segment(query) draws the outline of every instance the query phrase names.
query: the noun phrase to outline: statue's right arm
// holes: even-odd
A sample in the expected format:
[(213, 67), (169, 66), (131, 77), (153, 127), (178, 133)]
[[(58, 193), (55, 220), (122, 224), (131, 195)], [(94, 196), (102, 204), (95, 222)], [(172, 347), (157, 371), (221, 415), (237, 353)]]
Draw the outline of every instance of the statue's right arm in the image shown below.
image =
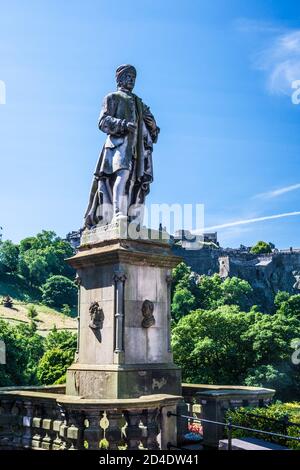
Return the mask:
[(127, 129), (127, 121), (114, 117), (116, 112), (117, 104), (116, 98), (114, 94), (109, 94), (104, 98), (98, 124), (100, 130), (101, 130), (107, 134), (112, 135), (120, 136), (125, 134)]

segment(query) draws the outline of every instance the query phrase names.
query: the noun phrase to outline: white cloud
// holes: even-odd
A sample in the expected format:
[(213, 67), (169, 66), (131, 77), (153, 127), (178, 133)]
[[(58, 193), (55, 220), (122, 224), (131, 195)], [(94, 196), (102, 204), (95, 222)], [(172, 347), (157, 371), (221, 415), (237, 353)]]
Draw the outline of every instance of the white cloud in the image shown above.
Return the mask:
[(238, 18), (235, 22), (236, 29), (241, 32), (250, 33), (278, 33), (282, 32), (282, 28), (281, 26), (277, 26), (270, 22), (255, 20), (253, 20), (245, 18)]
[(284, 187), (274, 190), (258, 194), (254, 196), (254, 198), (267, 199), (271, 199), (282, 195), (283, 194), (300, 189), (300, 183), (299, 183), (297, 184), (296, 184)]
[(275, 94), (281, 94), (292, 95), (292, 82), (296, 80), (300, 80), (300, 29), (293, 30), (277, 26), (270, 23), (244, 19), (236, 20), (236, 28), (241, 32), (251, 34), (261, 34), (262, 45), (261, 50), (256, 52), (253, 61), (254, 67), (265, 72), (267, 77), (267, 88), (270, 93)]
[(293, 81), (300, 79), (300, 30), (296, 30), (296, 31), (284, 33), (278, 37), (274, 38), (271, 45), (263, 50), (257, 60), (256, 63), (257, 68), (267, 71), (267, 83), (269, 91), (276, 94), (291, 94), (292, 86)]

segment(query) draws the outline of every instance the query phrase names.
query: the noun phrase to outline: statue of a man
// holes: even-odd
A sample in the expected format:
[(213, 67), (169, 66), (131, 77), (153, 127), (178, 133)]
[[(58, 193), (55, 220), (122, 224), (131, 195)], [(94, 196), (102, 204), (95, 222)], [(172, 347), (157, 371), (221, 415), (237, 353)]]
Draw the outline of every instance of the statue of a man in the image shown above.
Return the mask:
[(145, 105), (139, 97), (132, 93), (135, 84), (136, 70), (132, 65), (120, 65), (116, 71), (117, 91), (107, 95), (104, 99), (99, 119), (99, 129), (106, 133), (107, 137), (96, 167), (87, 210), (85, 216), (85, 226), (89, 228), (123, 219), (140, 223), (142, 216), (142, 208), (150, 188), (150, 184), (153, 180), (152, 156), (153, 144), (157, 142), (158, 135), (160, 130), (148, 106)]

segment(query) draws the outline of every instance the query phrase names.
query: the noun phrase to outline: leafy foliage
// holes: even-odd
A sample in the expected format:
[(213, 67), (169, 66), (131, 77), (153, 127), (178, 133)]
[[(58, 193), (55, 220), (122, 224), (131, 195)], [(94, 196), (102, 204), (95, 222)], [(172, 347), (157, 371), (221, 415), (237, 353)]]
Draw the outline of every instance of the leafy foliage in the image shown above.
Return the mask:
[(58, 348), (64, 350), (71, 350), (75, 352), (77, 343), (77, 335), (65, 330), (58, 331), (55, 326), (45, 339), (45, 346), (46, 350), (49, 350)]
[(187, 287), (182, 287), (178, 286), (176, 289), (173, 296), (172, 307), (171, 305), (173, 318), (177, 321), (183, 316), (187, 315), (188, 313), (196, 307), (196, 298)]
[(294, 399), (300, 391), (300, 372), (296, 364), (293, 364), (291, 358), (300, 337), (300, 295), (291, 295), (285, 292), (280, 292), (275, 296), (274, 314), (270, 315), (261, 313), (256, 305), (251, 304), (252, 288), (248, 283), (235, 277), (229, 278), (224, 281), (217, 275), (209, 276), (195, 276), (188, 267), (182, 263), (176, 268), (174, 278), (176, 282), (173, 286), (172, 314), (173, 318), (172, 340), (175, 362), (182, 367), (184, 381), (195, 383), (224, 384), (262, 386), (276, 389), (278, 397), (282, 399)]
[(35, 306), (33, 305), (29, 305), (27, 308), (27, 316), (32, 320), (33, 320), (37, 319), (38, 315), (38, 313)]
[(69, 242), (63, 240), (52, 231), (45, 231), (45, 230), (33, 237), (28, 237), (22, 240), (19, 244), (15, 244), (9, 240), (0, 243), (0, 295), (10, 295), (15, 298), (22, 300), (36, 301), (41, 299), (42, 293), (40, 288), (51, 276), (56, 275), (64, 276), (70, 279), (74, 279), (75, 272), (65, 261), (66, 258), (70, 257), (75, 253)]
[(272, 252), (272, 248), (271, 244), (263, 241), (259, 241), (251, 248), (250, 252), (254, 254), (267, 254)]
[(43, 231), (35, 237), (26, 238), (20, 242), (19, 270), (22, 275), (28, 278), (33, 285), (42, 285), (50, 277), (54, 275), (62, 275), (70, 278), (74, 277), (74, 272), (72, 268), (68, 266), (64, 260), (74, 254), (73, 249), (69, 243), (59, 238), (53, 231)]
[(173, 318), (177, 321), (182, 317), (188, 314), (191, 310), (198, 309), (202, 309), (206, 310), (215, 309), (223, 305), (237, 305), (247, 311), (251, 306), (251, 296), (253, 289), (247, 281), (235, 277), (227, 278), (224, 282), (217, 273), (212, 276), (201, 275), (203, 276), (198, 276), (192, 273), (190, 268), (184, 263), (180, 263), (173, 271), (173, 285), (172, 292), (173, 296), (171, 308)]
[(72, 311), (69, 305), (67, 304), (63, 304), (62, 306), (61, 313), (67, 316), (72, 316)]
[(283, 315), (290, 317), (295, 317), (299, 319), (300, 319), (300, 294), (295, 294), (297, 295), (292, 295), (287, 298), (287, 300), (283, 300), (280, 304), (278, 311), (278, 313), (280, 313)]
[(0, 338), (6, 343), (6, 365), (1, 366), (0, 371), (0, 386), (17, 385), (28, 385), (37, 383), (36, 370), (37, 372), (37, 364), (44, 351), (43, 338), (35, 332), (35, 327), (32, 325), (23, 324), (16, 326), (12, 326), (0, 319)]
[(237, 306), (222, 306), (214, 310), (197, 310), (182, 318), (172, 330), (172, 343), (175, 362), (182, 367), (184, 381), (193, 383), (226, 384), (241, 382), (246, 373), (249, 362), (249, 355), (253, 356), (249, 343), (245, 335), (253, 319), (253, 315), (240, 312)]
[(11, 273), (13, 273), (17, 271), (18, 267), (19, 247), (12, 242), (13, 241), (7, 240), (5, 241), (0, 243), (0, 272)]
[(75, 306), (77, 301), (77, 288), (74, 282), (64, 276), (56, 275), (50, 277), (42, 287), (42, 297), (43, 301), (46, 305), (53, 306), (60, 308), (67, 303), (72, 306)]
[[(268, 430), (277, 433), (293, 437), (299, 437), (300, 425), (300, 403), (285, 403), (283, 404), (278, 402), (267, 407), (261, 408), (256, 408), (244, 407), (233, 410), (227, 411), (226, 418), (230, 418), (233, 424), (249, 427), (260, 430)], [(300, 442), (292, 440), (288, 440), (272, 436), (264, 435), (263, 439), (275, 443), (288, 447), (295, 450), (300, 450)], [(232, 436), (237, 438), (249, 436), (249, 431), (239, 430), (233, 430)], [(262, 434), (257, 433), (251, 433), (251, 437), (256, 437), (262, 440)]]
[(0, 320), (0, 339), (4, 341), (6, 346), (6, 364), (0, 366), (0, 387), (7, 386), (46, 384), (52, 384), (58, 380), (63, 381), (65, 372), (67, 368), (73, 361), (77, 342), (77, 336), (67, 331), (58, 331), (54, 329), (49, 334), (46, 339), (36, 333), (36, 327), (34, 321), (30, 325), (24, 324), (16, 326), (12, 326), (5, 321)]
[(65, 374), (67, 369), (72, 363), (74, 359), (74, 353), (70, 350), (63, 350), (59, 348), (55, 348), (47, 351), (43, 356), (38, 365), (37, 376), (40, 382), (46, 385), (50, 385), (56, 383), (63, 383), (65, 380)]
[(65, 330), (59, 331), (55, 328), (47, 336), (45, 343), (46, 351), (45, 353), (39, 362), (38, 366), (37, 375), (38, 379), (44, 384), (49, 385), (56, 383), (64, 383), (66, 370), (73, 362), (77, 344), (77, 336)]

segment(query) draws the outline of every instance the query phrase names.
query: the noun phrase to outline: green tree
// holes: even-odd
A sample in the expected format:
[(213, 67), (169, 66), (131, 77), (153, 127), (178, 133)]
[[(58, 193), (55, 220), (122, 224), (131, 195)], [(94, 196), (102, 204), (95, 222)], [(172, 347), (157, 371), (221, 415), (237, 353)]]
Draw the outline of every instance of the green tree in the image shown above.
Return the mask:
[(281, 367), (276, 367), (271, 364), (264, 364), (259, 366), (255, 368), (250, 368), (248, 372), (247, 376), (244, 381), (245, 385), (249, 386), (260, 387), (264, 387), (268, 388), (275, 389), (278, 395), (280, 395), (281, 399), (285, 399), (288, 400), (290, 396), (290, 391), (294, 389), (295, 385), (295, 381), (293, 375), (292, 369), (292, 365), (287, 363), (280, 366)]
[(63, 304), (62, 308), (61, 309), (61, 313), (64, 315), (68, 316), (72, 316), (72, 311), (69, 305), (67, 304)]
[(216, 309), (208, 311), (202, 310), (197, 310), (182, 318), (172, 330), (172, 343), (175, 362), (182, 367), (184, 381), (195, 383), (203, 383), (234, 384), (241, 383), (250, 365), (252, 365), (253, 355), (250, 341), (244, 337), (254, 316), (248, 313), (240, 312), (238, 306), (222, 306)]
[(184, 381), (195, 383), (225, 384), (240, 385), (255, 385), (275, 388), (279, 399), (295, 399), (299, 393), (300, 381), (298, 366), (293, 364), (291, 359), (294, 348), (293, 342), (300, 337), (300, 319), (296, 316), (279, 313), (272, 315), (263, 314), (254, 309), (249, 312), (241, 312), (236, 305), (224, 305), (212, 310), (196, 310), (178, 321), (172, 331), (172, 342), (175, 362), (182, 367)]
[(58, 331), (55, 326), (46, 338), (45, 343), (46, 352), (41, 359), (38, 365), (37, 375), (39, 379), (43, 384), (50, 385), (54, 383), (63, 383), (65, 380), (65, 374), (68, 367), (72, 364), (77, 345), (77, 335), (65, 330)]
[(43, 231), (35, 237), (30, 237), (25, 239), (20, 242), (20, 248), (19, 271), (24, 277), (29, 278), (32, 285), (40, 286), (42, 284), (51, 276), (56, 275), (62, 275), (70, 278), (74, 277), (75, 272), (65, 261), (66, 258), (70, 257), (75, 253), (69, 242), (63, 240), (51, 231)]
[(276, 295), (275, 296), (274, 301), (274, 305), (276, 308), (280, 308), (283, 303), (289, 299), (290, 295), (288, 292), (284, 291), (278, 291)]
[(5, 241), (0, 243), (0, 263), (2, 272), (10, 273), (14, 273), (17, 271), (18, 267), (19, 251), (18, 246), (13, 243), (12, 241), (8, 240)]
[(253, 294), (253, 289), (247, 281), (240, 279), (236, 277), (231, 277), (233, 278), (228, 278), (221, 284), (222, 296), (224, 304), (238, 305), (241, 309), (246, 310), (252, 305), (251, 299), (251, 295)]
[(250, 252), (254, 254), (267, 254), (272, 252), (272, 249), (270, 244), (266, 242), (262, 241), (258, 241), (251, 249)]
[(36, 307), (33, 305), (29, 305), (27, 308), (27, 315), (29, 319), (33, 320), (33, 321), (37, 319), (38, 315), (38, 313)]
[(74, 282), (64, 276), (56, 275), (50, 277), (42, 287), (42, 298), (44, 303), (50, 306), (60, 308), (66, 303), (71, 306), (75, 306), (77, 302), (77, 288)]
[(70, 350), (63, 350), (59, 348), (47, 350), (39, 362), (37, 370), (37, 376), (40, 382), (46, 385), (51, 385), (55, 383), (61, 383), (65, 380), (65, 376), (67, 368), (71, 365), (74, 359), (74, 353)]
[(23, 324), (16, 326), (12, 326), (8, 323), (0, 319), (0, 338), (6, 343), (6, 364), (0, 367), (0, 386), (17, 385), (32, 385), (37, 383), (37, 365), (44, 352), (44, 341), (42, 337), (35, 332), (35, 328), (27, 324)]
[(293, 350), (291, 343), (294, 339), (299, 337), (300, 333), (300, 322), (296, 317), (279, 314), (270, 315), (264, 314), (256, 316), (256, 321), (251, 324), (246, 334), (245, 335), (251, 343), (253, 351), (255, 355), (254, 359), (256, 364), (271, 364), (275, 365), (284, 362), (291, 362), (291, 357)]
[(198, 284), (197, 306), (202, 309), (212, 309), (224, 304), (223, 294), (222, 287), (222, 280), (218, 274), (214, 274), (213, 276), (208, 276), (204, 275), (200, 276)]
[[(295, 317), (299, 319), (300, 319), (300, 294), (294, 294), (296, 295), (292, 295), (286, 300), (281, 302), (278, 311), (277, 309), (277, 313), (286, 316), (291, 317)], [(278, 300), (277, 298), (277, 302), (278, 304)]]
[(195, 297), (192, 293), (187, 287), (183, 287), (179, 284), (176, 288), (174, 293), (172, 302), (171, 307), (172, 317), (176, 322), (182, 317), (190, 313), (196, 306), (196, 301)]
[(242, 310), (247, 310), (252, 306), (251, 296), (253, 289), (247, 281), (235, 277), (227, 278), (224, 282), (217, 273), (212, 276), (203, 275), (199, 276), (193, 273), (190, 268), (184, 263), (180, 263), (173, 271), (172, 275), (173, 279), (172, 294), (172, 316), (175, 322), (195, 309), (202, 309), (206, 310), (215, 309), (223, 305), (238, 305)]
[(64, 350), (69, 350), (73, 351), (73, 355), (75, 353), (77, 345), (77, 335), (65, 330), (58, 331), (55, 326), (47, 336), (45, 340), (45, 346), (46, 350), (54, 349), (58, 348)]
[(179, 283), (181, 287), (185, 287), (189, 289), (192, 289), (192, 272), (190, 267), (188, 266), (183, 262), (181, 262), (173, 269), (172, 274), (172, 294)]
[(21, 274), (29, 280), (31, 285), (35, 285), (38, 286), (44, 283), (49, 275), (47, 262), (44, 256), (38, 254), (38, 252), (34, 250), (27, 250), (24, 254), (20, 256), (19, 270)]
[(240, 279), (236, 277), (228, 278), (223, 281), (217, 273), (212, 276), (208, 276), (204, 275), (199, 278), (198, 286), (198, 292), (196, 292), (197, 306), (198, 308), (207, 309), (213, 309), (223, 305), (237, 305), (245, 310), (249, 309), (252, 303), (251, 300), (251, 294), (253, 293), (253, 289), (247, 281)]

